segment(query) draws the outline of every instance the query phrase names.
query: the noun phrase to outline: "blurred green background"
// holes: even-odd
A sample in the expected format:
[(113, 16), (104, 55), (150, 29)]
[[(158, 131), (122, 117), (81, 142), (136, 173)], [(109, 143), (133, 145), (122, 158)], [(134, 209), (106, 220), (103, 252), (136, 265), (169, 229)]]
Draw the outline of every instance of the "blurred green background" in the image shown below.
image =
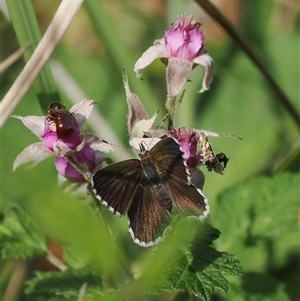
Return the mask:
[[(231, 133), (242, 137), (243, 141), (227, 138), (210, 138), (213, 149), (223, 151), (230, 159), (224, 176), (204, 171), (206, 178), (204, 193), (209, 199), (212, 212), (216, 206), (218, 193), (243, 181), (263, 174), (271, 175), (281, 170), (299, 171), (299, 127), (279, 102), (277, 97), (262, 75), (236, 43), (194, 1), (164, 1), (160, 0), (146, 1), (103, 1), (87, 0), (75, 17), (51, 59), (52, 72), (62, 101), (68, 107), (84, 98), (93, 99), (100, 105), (94, 109), (102, 115), (105, 128), (92, 122), (88, 124), (89, 130), (95, 132), (108, 141), (114, 141), (106, 128), (110, 128), (122, 145), (128, 147), (128, 135), (126, 126), (127, 108), (125, 94), (122, 84), (122, 69), (126, 67), (131, 90), (138, 94), (151, 116), (159, 107), (163, 112), (166, 97), (165, 68), (158, 60), (142, 71), (144, 81), (138, 80), (133, 72), (134, 63), (155, 39), (160, 38), (181, 13), (190, 13), (202, 24), (201, 29), (206, 37), (205, 41), (208, 52), (215, 62), (214, 79), (210, 90), (201, 94), (195, 94), (200, 88), (204, 70), (200, 67), (194, 69), (186, 86), (186, 92), (182, 104), (175, 120), (175, 127), (194, 127), (221, 133)], [(216, 2), (221, 12), (235, 25), (243, 38), (263, 62), (299, 113), (299, 5), (298, 1), (244, 0)], [(1, 144), (1, 211), (16, 202), (32, 215), (46, 234), (57, 241), (65, 240), (62, 233), (68, 222), (77, 223), (69, 208), (77, 208), (77, 201), (57, 186), (57, 176), (52, 156), (34, 168), (23, 167), (12, 173), (12, 164), (17, 155), (29, 144), (37, 142), (37, 138), (16, 119), (9, 118), (0, 132)], [(2, 9), (1, 20), (1, 62), (20, 47), (12, 25)], [(60, 2), (56, 0), (32, 1), (41, 32), (45, 32)], [(35, 91), (32, 87), (12, 114), (16, 115), (43, 115)], [(22, 58), (1, 74), (1, 99), (5, 95), (25, 64)], [(126, 221), (108, 217), (123, 239), (128, 240)], [(157, 119), (158, 125), (164, 116), (162, 111)], [(96, 231), (91, 234), (93, 239), (97, 239)], [(140, 252), (134, 249), (133, 253)]]

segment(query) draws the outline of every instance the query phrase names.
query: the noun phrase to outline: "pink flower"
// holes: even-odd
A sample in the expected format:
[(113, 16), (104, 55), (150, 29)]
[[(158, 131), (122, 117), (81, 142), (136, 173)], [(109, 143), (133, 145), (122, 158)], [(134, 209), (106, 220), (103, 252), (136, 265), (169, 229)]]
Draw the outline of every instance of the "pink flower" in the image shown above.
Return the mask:
[(29, 162), (36, 164), (52, 155), (56, 155), (55, 165), (58, 172), (64, 177), (72, 181), (79, 182), (86, 182), (83, 172), (79, 172), (72, 164), (76, 164), (81, 170), (91, 174), (95, 173), (100, 167), (103, 161), (107, 159), (101, 152), (107, 152), (112, 150), (111, 146), (100, 139), (96, 136), (90, 133), (80, 133), (80, 130), (92, 111), (93, 105), (93, 101), (89, 100), (83, 100), (75, 105), (68, 111), (61, 103), (55, 102), (48, 107), (48, 116), (28, 116), (24, 117), (18, 116), (12, 116), (21, 120), (25, 126), (31, 130), (41, 141), (28, 146), (18, 155), (13, 164), (13, 170), (16, 170), (19, 166)]
[(191, 71), (197, 65), (201, 65), (205, 67), (205, 74), (203, 79), (201, 92), (208, 90), (212, 80), (213, 59), (207, 54), (204, 43), (204, 37), (200, 29), (200, 23), (196, 22), (191, 15), (183, 15), (178, 18), (175, 25), (165, 32), (164, 38), (155, 41), (153, 46), (149, 47), (135, 63), (134, 70), (139, 78), (141, 76), (140, 71), (146, 67), (156, 59), (159, 58), (167, 65), (167, 84), (168, 96), (171, 97), (178, 95), (181, 90), (188, 79)]
[(198, 165), (200, 164), (200, 153), (198, 149), (198, 142), (196, 134), (192, 129), (182, 128), (177, 129), (173, 128), (166, 132), (165, 136), (174, 138), (180, 146), (180, 148), (183, 153), (183, 157), (186, 161), (186, 163), (189, 167), (192, 179), (192, 183), (198, 188), (203, 189), (205, 178), (203, 172), (198, 169)]
[(164, 40), (166, 46), (171, 56), (183, 59), (190, 61), (193, 61), (199, 53), (201, 49), (204, 45), (204, 36), (199, 29), (200, 25), (199, 23), (192, 19), (192, 16), (182, 16), (177, 20), (176, 25), (172, 27), (165, 33)]
[[(60, 174), (67, 179), (73, 182), (85, 182), (85, 179), (82, 173), (75, 169), (75, 167), (71, 164), (67, 158), (59, 156), (57, 156), (55, 160), (55, 164), (56, 168), (59, 173)], [(94, 150), (91, 149), (89, 145), (85, 145), (83, 149), (79, 152), (73, 154), (73, 159), (76, 161), (78, 165), (82, 166), (82, 165), (86, 166), (87, 170), (88, 170), (93, 173), (99, 168), (99, 165), (97, 165), (102, 163), (102, 161), (98, 162), (96, 162), (96, 156)]]
[(182, 128), (176, 129), (173, 128), (167, 132), (166, 135), (167, 137), (171, 137), (176, 139), (181, 147), (181, 149), (184, 153), (183, 158), (187, 160), (187, 163), (190, 168), (196, 167), (200, 162), (200, 156), (199, 152), (197, 148), (198, 144), (198, 140), (197, 139), (196, 134), (193, 130), (185, 128)]

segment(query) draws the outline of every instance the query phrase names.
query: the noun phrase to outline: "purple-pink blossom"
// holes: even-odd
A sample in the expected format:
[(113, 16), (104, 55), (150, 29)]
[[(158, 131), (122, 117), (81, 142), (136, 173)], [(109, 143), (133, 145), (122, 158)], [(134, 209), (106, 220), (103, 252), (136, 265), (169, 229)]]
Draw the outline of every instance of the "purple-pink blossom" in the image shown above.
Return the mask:
[[(66, 157), (57, 156), (55, 160), (55, 166), (60, 175), (73, 182), (85, 182), (86, 179), (84, 178), (83, 174), (76, 169), (69, 161)], [(89, 145), (85, 145), (83, 149), (79, 152), (77, 152), (73, 154), (73, 158), (79, 166), (85, 166), (91, 173), (95, 172), (97, 167), (99, 168), (97, 161), (96, 163), (96, 158), (95, 151), (91, 149)]]
[(171, 27), (164, 35), (164, 41), (167, 48), (171, 56), (183, 59), (190, 61), (194, 60), (204, 45), (204, 36), (200, 29), (200, 24), (194, 20), (192, 16), (183, 16), (178, 18), (175, 26)]
[(134, 68), (135, 73), (139, 77), (141, 76), (140, 72), (155, 60), (159, 58), (167, 65), (166, 73), (168, 97), (174, 97), (178, 95), (187, 81), (193, 68), (198, 65), (201, 65), (205, 67), (205, 73), (202, 82), (202, 88), (200, 92), (208, 90), (212, 81), (213, 60), (208, 54), (205, 48), (204, 41), (204, 36), (200, 28), (200, 23), (194, 20), (191, 15), (182, 15), (177, 19), (176, 24), (166, 31), (164, 37), (155, 41), (153, 45), (148, 48), (136, 62)]
[[(27, 146), (16, 158), (13, 165), (13, 170), (16, 170), (19, 166), (29, 162), (36, 164), (52, 155), (56, 155), (55, 165), (58, 172), (65, 178), (75, 182), (86, 182), (86, 175), (92, 174), (101, 167), (101, 164), (107, 159), (101, 152), (107, 152), (112, 150), (111, 146), (103, 141), (93, 134), (85, 132), (81, 133), (80, 130), (92, 111), (93, 105), (93, 101), (89, 100), (83, 100), (75, 105), (68, 111), (64, 106), (59, 103), (55, 103), (56, 106), (50, 105), (47, 116), (28, 116), (24, 117), (18, 116), (14, 116), (22, 121), (24, 125), (32, 131), (41, 141)], [(75, 169), (74, 164), (79, 167)]]
[(75, 127), (71, 134), (67, 136), (62, 139), (58, 138), (56, 132), (51, 130), (51, 129), (48, 122), (45, 122), (44, 133), (42, 137), (44, 144), (49, 150), (54, 151), (53, 147), (57, 141), (58, 142), (60, 140), (64, 142), (70, 149), (73, 149), (80, 144), (80, 131), (77, 125), (76, 127)]
[(183, 158), (187, 160), (187, 165), (191, 168), (196, 167), (200, 162), (200, 156), (199, 152), (197, 148), (198, 144), (198, 142), (195, 131), (185, 128), (178, 128), (180, 129), (171, 128), (166, 134), (167, 137), (170, 137), (175, 138), (181, 147), (181, 151), (183, 151)]

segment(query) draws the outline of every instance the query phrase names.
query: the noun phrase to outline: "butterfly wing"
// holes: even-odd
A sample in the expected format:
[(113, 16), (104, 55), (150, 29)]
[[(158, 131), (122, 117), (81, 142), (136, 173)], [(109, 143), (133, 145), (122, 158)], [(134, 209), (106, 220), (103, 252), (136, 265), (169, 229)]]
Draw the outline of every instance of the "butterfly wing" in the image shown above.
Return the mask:
[(183, 158), (183, 153), (180, 149), (179, 144), (172, 138), (165, 138), (160, 141), (151, 149), (149, 153), (152, 161), (156, 163), (164, 179), (167, 181), (175, 178), (179, 180), (183, 181), (187, 183), (190, 182), (190, 174), (189, 169), (185, 162)]
[(115, 163), (107, 166), (97, 171), (93, 177), (92, 182), (92, 188), (95, 195), (99, 201), (107, 207), (113, 213), (117, 215), (123, 215), (126, 213), (132, 202), (138, 186), (140, 175), (140, 161), (136, 159), (132, 159)]
[[(100, 170), (93, 176), (92, 187), (97, 198), (112, 212), (118, 215), (124, 215), (128, 210), (129, 226), (129, 231), (135, 243), (145, 247), (151, 246), (159, 242), (164, 230), (169, 224), (169, 215), (172, 205), (172, 200), (168, 194), (165, 187), (160, 183), (153, 183), (144, 173), (139, 160), (132, 159), (112, 164)], [(149, 162), (150, 166), (154, 168), (153, 164)]]
[(145, 185), (139, 185), (137, 189), (131, 205), (128, 211), (129, 223), (129, 231), (135, 243), (143, 247), (153, 246), (160, 241), (164, 231), (170, 223), (169, 213), (171, 210), (172, 204), (172, 200), (168, 194), (163, 184), (154, 184), (148, 181)]
[(175, 205), (178, 209), (180, 211), (187, 215), (198, 216), (201, 220), (207, 217), (209, 213), (209, 207), (207, 199), (199, 188), (196, 188), (192, 183), (188, 184), (178, 181), (170, 181), (165, 184), (166, 188), (168, 192), (172, 198)]
[(208, 201), (200, 189), (195, 187), (191, 182), (191, 177), (189, 168), (186, 163), (186, 161), (183, 157), (183, 153), (180, 149), (179, 144), (172, 138), (165, 138), (156, 144), (150, 151), (150, 155), (152, 159), (156, 163), (158, 168), (163, 176), (163, 182), (176, 207), (185, 214), (198, 216), (201, 218), (205, 218), (209, 212), (209, 208)]

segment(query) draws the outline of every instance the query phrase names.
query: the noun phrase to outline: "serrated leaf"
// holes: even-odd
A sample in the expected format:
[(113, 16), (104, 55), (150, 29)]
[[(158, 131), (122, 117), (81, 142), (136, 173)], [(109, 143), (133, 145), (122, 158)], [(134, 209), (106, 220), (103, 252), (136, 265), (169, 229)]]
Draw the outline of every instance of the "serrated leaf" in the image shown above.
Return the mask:
[(211, 247), (203, 246), (196, 251), (198, 252), (194, 254), (187, 252), (180, 252), (177, 259), (176, 265), (173, 265), (173, 269), (167, 269), (169, 270), (164, 281), (163, 286), (166, 290), (173, 290), (175, 289), (182, 290), (186, 289), (190, 292), (206, 301), (211, 299), (215, 289), (219, 289), (226, 293), (228, 288), (228, 282), (223, 275), (241, 275), (242, 271), (238, 259), (229, 254), (219, 252)]
[[(182, 230), (182, 224), (177, 228), (172, 236), (178, 236), (176, 240), (180, 242), (178, 248), (172, 250), (168, 258), (164, 258), (164, 262), (159, 271), (155, 271), (159, 274), (148, 287), (152, 293), (156, 293), (166, 291), (180, 290), (182, 291), (186, 290), (206, 301), (210, 300), (215, 290), (220, 289), (227, 293), (228, 283), (224, 275), (242, 275), (243, 271), (237, 258), (227, 253), (215, 250), (211, 245), (212, 241), (219, 236), (219, 231), (207, 225), (202, 225), (200, 221), (189, 221), (190, 225), (189, 232), (184, 229), (185, 237), (181, 238), (178, 230)], [(159, 250), (152, 259), (150, 264), (155, 268), (155, 261), (160, 262), (162, 253), (166, 253), (166, 249), (160, 252)]]
[(39, 297), (49, 298), (53, 296), (58, 295), (66, 297), (66, 298), (71, 297), (78, 296), (80, 289), (85, 282), (87, 285), (87, 290), (86, 295), (101, 289), (101, 280), (99, 276), (92, 272), (86, 269), (69, 269), (62, 272), (37, 272), (35, 277), (27, 282), (27, 286), (25, 292), (29, 300), (33, 300)]
[(212, 219), (215, 225), (222, 230), (223, 235), (219, 242), (222, 242), (222, 247), (232, 252), (245, 249), (245, 247), (254, 246), (259, 240), (266, 239), (275, 241), (291, 231), (291, 229), (297, 229), (297, 215), (299, 212), (299, 174), (284, 173), (271, 177), (258, 177), (252, 180), (240, 184), (226, 191), (220, 196), (218, 204), (214, 212), (212, 212)]
[(45, 238), (37, 226), (33, 219), (24, 211), (18, 207), (11, 207), (4, 213), (2, 217), (0, 226), (1, 244), (1, 251), (3, 258), (31, 258), (42, 254), (46, 254), (48, 249)]

